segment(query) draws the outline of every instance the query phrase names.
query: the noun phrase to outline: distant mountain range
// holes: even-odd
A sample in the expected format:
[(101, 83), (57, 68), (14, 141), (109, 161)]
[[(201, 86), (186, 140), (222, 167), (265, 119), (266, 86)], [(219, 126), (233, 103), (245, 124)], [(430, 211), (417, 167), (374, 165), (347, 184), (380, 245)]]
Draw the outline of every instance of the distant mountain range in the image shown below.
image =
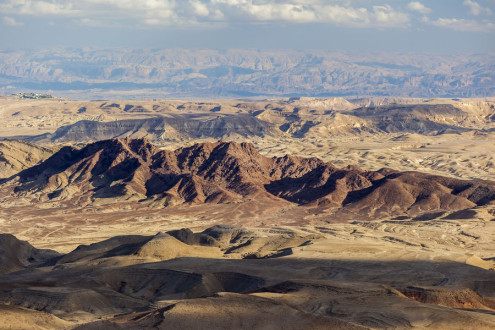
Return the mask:
[(322, 96), (357, 96), (446, 97), (483, 97), (495, 95), (495, 58), (491, 55), (447, 55), (387, 53), (368, 53), (272, 51), (236, 50), (136, 49), (80, 49), (59, 48), (24, 51), (0, 50), (0, 93), (6, 94), (30, 91), (52, 91), (58, 95), (66, 95), (68, 91), (75, 91), (92, 98), (91, 90), (108, 91), (131, 91), (135, 94), (151, 90), (160, 92), (163, 97), (215, 98), (228, 97)]

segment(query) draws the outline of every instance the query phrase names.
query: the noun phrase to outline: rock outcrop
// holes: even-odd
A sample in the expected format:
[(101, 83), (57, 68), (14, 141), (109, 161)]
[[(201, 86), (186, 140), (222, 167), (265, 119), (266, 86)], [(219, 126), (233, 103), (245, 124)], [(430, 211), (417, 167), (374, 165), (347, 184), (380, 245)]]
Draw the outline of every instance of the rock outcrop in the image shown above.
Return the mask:
[(131, 139), (123, 138), (92, 143), (81, 148), (65, 147), (41, 164), (21, 172), (17, 179), (15, 192), (18, 196), (35, 197), (41, 200), (72, 200), (108, 203), (125, 200), (131, 200), (168, 206), (181, 204), (216, 203), (235, 203), (250, 199), (269, 199), (276, 203), (285, 201), (328, 211), (336, 218), (351, 218), (357, 215), (369, 219), (386, 216), (398, 216), (405, 213), (414, 214), (436, 210), (459, 210), (487, 204), (495, 199), (495, 182), (478, 180), (462, 180), (414, 172), (402, 172), (386, 169), (378, 171), (364, 171), (356, 167), (339, 168), (315, 158), (305, 158), (290, 156), (268, 158), (259, 154), (252, 144), (228, 142), (204, 143), (171, 151), (159, 149), (145, 139)]

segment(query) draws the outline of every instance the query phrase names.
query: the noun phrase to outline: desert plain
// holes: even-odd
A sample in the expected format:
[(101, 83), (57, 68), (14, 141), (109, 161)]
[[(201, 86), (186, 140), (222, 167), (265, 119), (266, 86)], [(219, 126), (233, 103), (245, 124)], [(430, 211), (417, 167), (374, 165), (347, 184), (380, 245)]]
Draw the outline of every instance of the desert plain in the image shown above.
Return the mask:
[(25, 99), (22, 95), (0, 96), (0, 327), (8, 329), (176, 329), (234, 329), (384, 329), (495, 329), (495, 99), (343, 98), (299, 98), (264, 100), (150, 101), (101, 100), (97, 101), (74, 101), (62, 98)]

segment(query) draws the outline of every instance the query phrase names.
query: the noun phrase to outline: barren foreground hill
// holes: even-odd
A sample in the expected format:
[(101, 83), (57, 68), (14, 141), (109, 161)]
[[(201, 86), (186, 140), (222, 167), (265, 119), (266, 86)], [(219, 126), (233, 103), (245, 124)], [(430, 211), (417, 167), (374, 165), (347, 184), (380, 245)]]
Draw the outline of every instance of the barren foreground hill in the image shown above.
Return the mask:
[[(4, 326), (18, 328), (132, 329), (148, 328), (169, 329), (179, 327), (198, 329), (206, 326), (217, 329), (239, 328), (304, 329), (368, 329), (381, 328), (490, 329), (495, 326), (495, 278), (493, 274), (494, 263), (473, 255), (465, 257), (456, 235), (419, 244), (429, 231), (432, 238), (439, 231), (452, 230), (456, 224), (448, 224), (441, 229), (435, 225), (383, 223), (369, 228), (363, 224), (296, 228), (250, 229), (232, 226), (215, 226), (196, 233), (186, 229), (168, 231), (152, 235), (119, 236), (89, 245), (82, 245), (68, 254), (38, 250), (12, 236), (0, 235), (0, 248), (8, 259), (0, 277), (0, 320)], [(493, 245), (484, 240), (475, 243), (493, 252)], [(407, 236), (407, 241), (399, 241), (397, 229)], [(464, 223), (464, 230), (472, 234), (481, 232), (468, 229)], [(440, 250), (449, 247), (448, 259)], [(16, 246), (24, 246), (22, 256)], [(378, 227), (388, 227), (386, 231), (377, 231)]]

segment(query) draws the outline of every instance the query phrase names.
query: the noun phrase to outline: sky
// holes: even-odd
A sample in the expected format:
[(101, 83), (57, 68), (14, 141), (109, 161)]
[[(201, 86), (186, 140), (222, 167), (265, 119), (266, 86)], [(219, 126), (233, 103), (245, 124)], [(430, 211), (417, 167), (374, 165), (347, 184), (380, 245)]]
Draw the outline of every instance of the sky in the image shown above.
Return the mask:
[(418, 1), (394, 0), (181, 0), (0, 0), (0, 49), (21, 49), (55, 47), (197, 48), (226, 49), (234, 48), (345, 51), (365, 51), (428, 52), (454, 54), (463, 53), (495, 53), (495, 0), (428, 0)]

